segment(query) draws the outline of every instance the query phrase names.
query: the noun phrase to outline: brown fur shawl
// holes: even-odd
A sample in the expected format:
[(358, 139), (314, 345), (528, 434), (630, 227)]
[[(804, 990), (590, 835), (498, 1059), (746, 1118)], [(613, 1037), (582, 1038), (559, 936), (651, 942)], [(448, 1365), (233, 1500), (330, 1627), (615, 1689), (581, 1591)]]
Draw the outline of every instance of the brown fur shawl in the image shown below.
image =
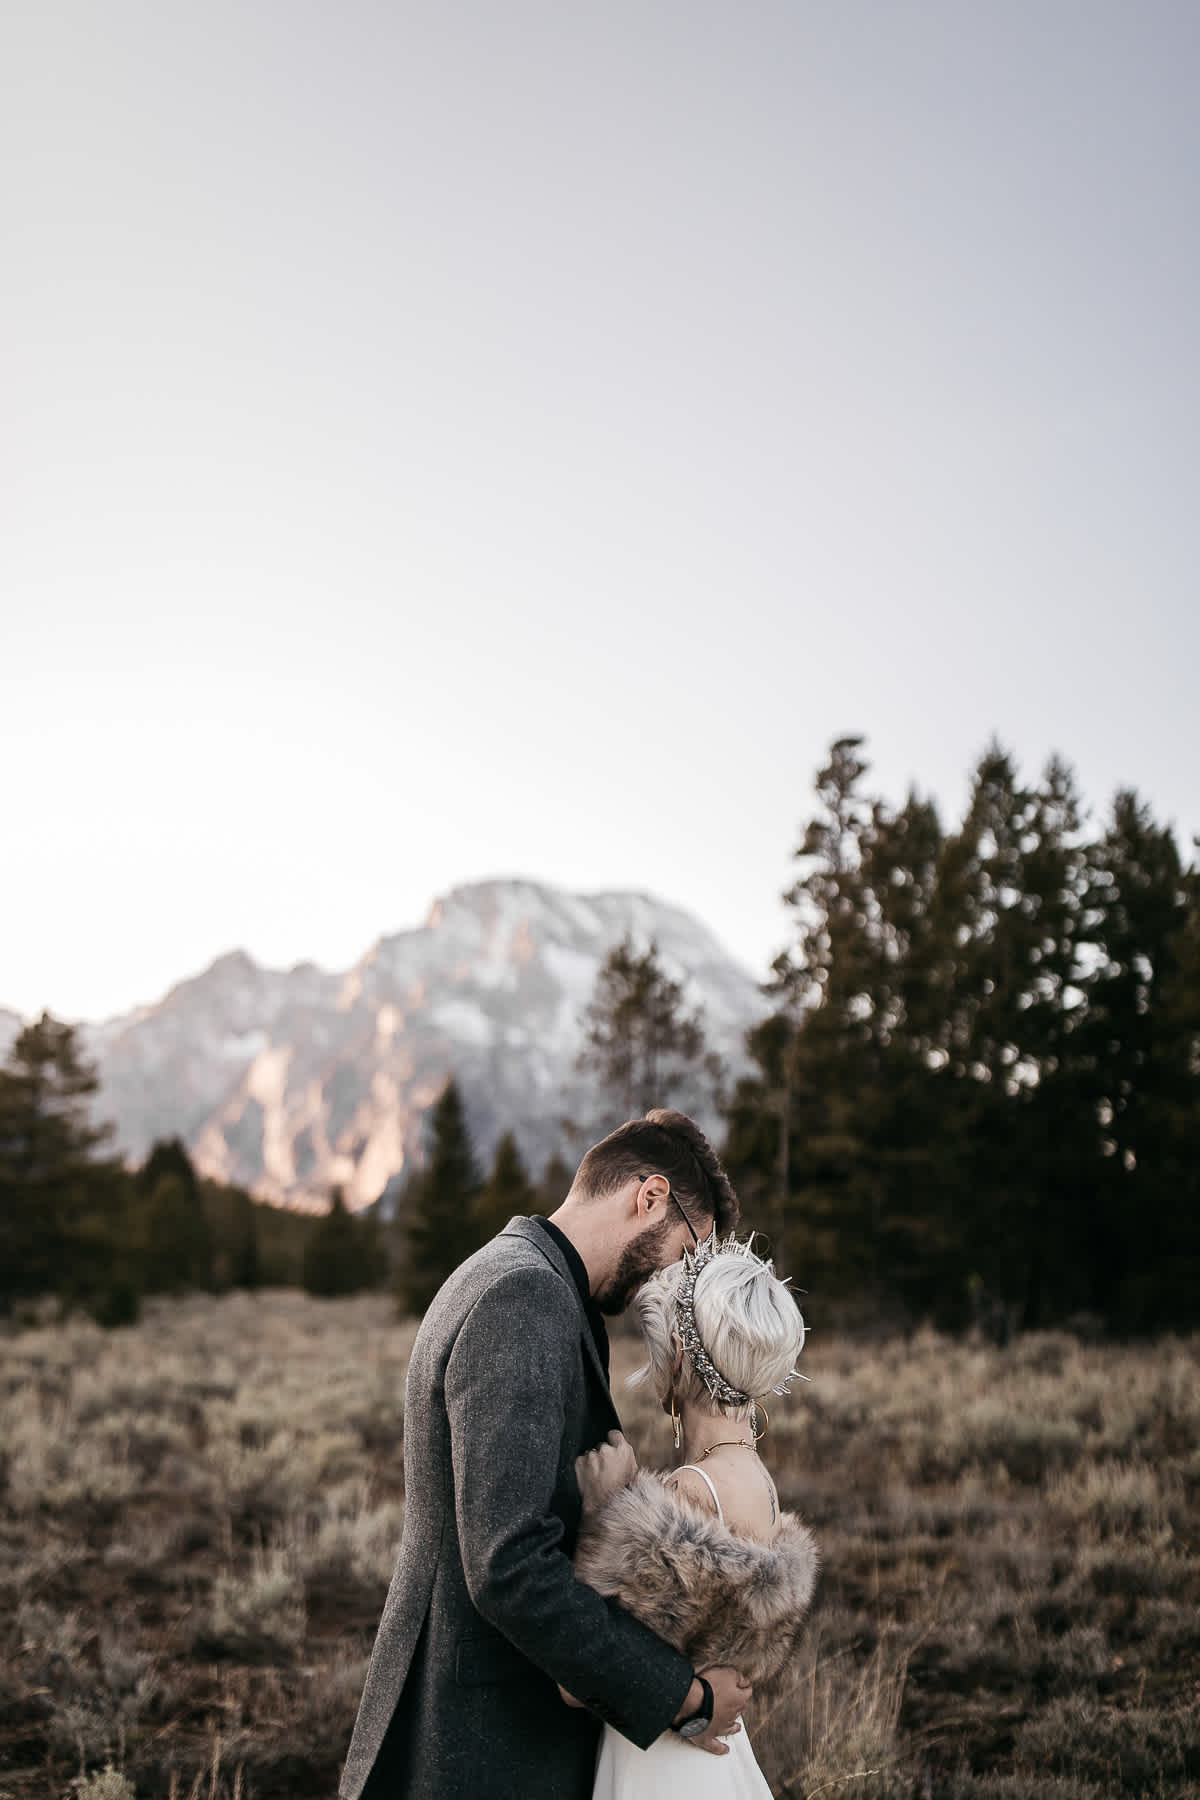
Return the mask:
[(783, 1512), (777, 1538), (768, 1546), (736, 1535), (717, 1519), (704, 1516), (666, 1488), (661, 1478), (641, 1470), (631, 1485), (615, 1493), (600, 1510), (584, 1513), (575, 1558), (576, 1577), (614, 1600), (690, 1658), (696, 1668), (727, 1663), (758, 1685), (780, 1672), (796, 1650), (816, 1579), (819, 1551), (810, 1533), (793, 1514)]

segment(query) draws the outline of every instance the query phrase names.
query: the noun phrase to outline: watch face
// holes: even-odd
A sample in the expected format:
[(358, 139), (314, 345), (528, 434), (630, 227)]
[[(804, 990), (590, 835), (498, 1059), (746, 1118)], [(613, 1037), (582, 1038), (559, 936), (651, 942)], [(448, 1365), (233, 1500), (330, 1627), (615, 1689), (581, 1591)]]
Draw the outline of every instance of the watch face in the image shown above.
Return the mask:
[(677, 1728), (678, 1735), (687, 1738), (699, 1736), (705, 1732), (711, 1723), (712, 1719), (701, 1714), (688, 1720)]

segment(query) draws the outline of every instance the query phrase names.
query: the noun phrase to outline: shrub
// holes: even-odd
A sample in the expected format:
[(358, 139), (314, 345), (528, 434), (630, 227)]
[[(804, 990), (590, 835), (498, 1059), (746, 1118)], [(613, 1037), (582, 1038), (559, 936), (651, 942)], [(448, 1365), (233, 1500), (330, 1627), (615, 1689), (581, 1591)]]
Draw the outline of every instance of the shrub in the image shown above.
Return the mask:
[[(1064, 1333), (1015, 1339), (1003, 1352), (924, 1332), (866, 1345), (820, 1331), (804, 1354), (810, 1385), (772, 1409), (763, 1451), (784, 1505), (803, 1513), (821, 1542), (823, 1570), (805, 1647), (778, 1695), (757, 1694), (747, 1722), (757, 1755), (780, 1800), (882, 1800), (1168, 1800), (1200, 1787), (1193, 1706), (1200, 1667), (1200, 1337), (1145, 1346), (1081, 1345)], [(416, 1324), (395, 1325), (387, 1295), (315, 1302), (294, 1291), (146, 1300), (139, 1323), (112, 1335), (82, 1315), (0, 1335), (0, 1785), (22, 1800), (62, 1800), (112, 1770), (146, 1799), (316, 1800), (334, 1792), (402, 1524), (403, 1381)], [(642, 1356), (631, 1331), (613, 1330), (614, 1391), (641, 1461), (659, 1468), (671, 1460), (670, 1433), (652, 1395), (622, 1385)]]
[(1033, 1772), (1000, 1775), (974, 1773), (968, 1768), (961, 1768), (943, 1788), (939, 1786), (939, 1800), (1105, 1800), (1106, 1791), (1096, 1784), (1069, 1777), (1039, 1775)]
[(136, 1800), (135, 1789), (124, 1774), (114, 1769), (110, 1761), (101, 1771), (78, 1778), (73, 1784), (76, 1800)]
[(1167, 1474), (1145, 1463), (1104, 1462), (1087, 1464), (1050, 1482), (1047, 1492), (1049, 1505), (1072, 1523), (1086, 1529), (1091, 1535), (1104, 1537), (1136, 1535), (1145, 1538), (1161, 1533), (1167, 1524), (1170, 1501), (1178, 1484)]
[(1195, 1733), (1193, 1721), (1156, 1708), (1129, 1707), (1117, 1712), (1081, 1697), (1051, 1702), (1045, 1710), (1019, 1728), (1015, 1736), (1018, 1757), (1053, 1772), (1102, 1784), (1106, 1789), (1136, 1793), (1141, 1790), (1178, 1792), (1178, 1788), (1162, 1789), (1162, 1778), (1171, 1778), (1173, 1785), (1183, 1778), (1200, 1776), (1200, 1742)]
[(213, 1588), (208, 1617), (198, 1629), (193, 1646), (204, 1655), (248, 1661), (277, 1661), (291, 1658), (304, 1637), (305, 1613), (302, 1583), (278, 1556), (253, 1570), (248, 1577), (228, 1572), (218, 1575)]

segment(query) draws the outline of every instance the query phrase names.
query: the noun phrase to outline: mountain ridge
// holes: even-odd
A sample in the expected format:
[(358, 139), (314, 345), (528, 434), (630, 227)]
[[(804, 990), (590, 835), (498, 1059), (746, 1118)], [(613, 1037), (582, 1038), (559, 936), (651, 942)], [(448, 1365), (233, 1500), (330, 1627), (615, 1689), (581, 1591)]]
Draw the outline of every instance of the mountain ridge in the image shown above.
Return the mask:
[[(755, 981), (693, 913), (645, 893), (614, 890), (582, 895), (523, 877), (496, 877), (455, 886), (432, 901), (423, 923), (379, 936), (347, 970), (326, 970), (307, 959), (284, 971), (261, 965), (244, 948), (223, 952), (204, 970), (173, 983), (161, 999), (80, 1029), (81, 1042), (100, 1070), (97, 1112), (115, 1121), (118, 1149), (138, 1161), (155, 1138), (180, 1135), (203, 1173), (245, 1186), (278, 1203), (315, 1208), (337, 1184), (353, 1207), (369, 1204), (419, 1159), (423, 1119), (451, 1072), (458, 1077), (481, 1158), (486, 1161), (502, 1129), (512, 1129), (533, 1172), (556, 1150), (572, 1153), (565, 1120), (595, 1135), (615, 1123), (594, 1080), (576, 1070), (584, 1011), (605, 955), (624, 937), (657, 944), (662, 965), (682, 986), (687, 1007), (704, 1009), (707, 1041), (735, 1071), (743, 1063), (743, 1032), (766, 1008)], [(719, 1122), (697, 1093), (683, 1092), (662, 1099), (691, 1107), (712, 1130)], [(0, 1052), (6, 1050), (5, 1029), (18, 1016), (0, 1008)]]

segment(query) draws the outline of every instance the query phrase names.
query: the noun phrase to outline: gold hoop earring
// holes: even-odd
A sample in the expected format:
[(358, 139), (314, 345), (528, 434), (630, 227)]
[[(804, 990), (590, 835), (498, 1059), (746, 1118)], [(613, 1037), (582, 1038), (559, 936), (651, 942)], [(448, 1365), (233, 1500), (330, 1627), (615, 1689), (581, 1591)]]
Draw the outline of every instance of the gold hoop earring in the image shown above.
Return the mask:
[(671, 1410), (670, 1414), (673, 1428), (674, 1446), (677, 1451), (681, 1447), (682, 1439), (682, 1430), (681, 1419), (677, 1411), (675, 1398), (672, 1394), (671, 1401)]
[[(769, 1415), (765, 1406), (756, 1400), (752, 1406), (752, 1421), (751, 1419), (753, 1441), (755, 1444), (761, 1440), (769, 1426)], [(757, 1414), (761, 1410), (763, 1417), (763, 1422), (761, 1430), (753, 1429), (757, 1423)]]

